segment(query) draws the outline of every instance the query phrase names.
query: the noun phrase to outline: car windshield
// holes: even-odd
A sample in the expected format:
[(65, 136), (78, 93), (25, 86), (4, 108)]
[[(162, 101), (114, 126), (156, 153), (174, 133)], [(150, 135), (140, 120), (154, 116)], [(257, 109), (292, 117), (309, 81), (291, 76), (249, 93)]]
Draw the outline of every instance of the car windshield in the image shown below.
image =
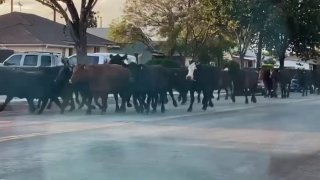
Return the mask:
[(0, 0), (0, 180), (320, 180), (320, 0)]

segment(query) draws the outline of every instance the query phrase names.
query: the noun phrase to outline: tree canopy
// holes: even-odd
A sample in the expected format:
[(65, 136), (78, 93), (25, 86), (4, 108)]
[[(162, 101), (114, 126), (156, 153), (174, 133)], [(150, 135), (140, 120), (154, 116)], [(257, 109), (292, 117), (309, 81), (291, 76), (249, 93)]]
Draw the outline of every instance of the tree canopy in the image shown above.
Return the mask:
[[(163, 50), (167, 55), (171, 55), (175, 52), (179, 52), (181, 55), (190, 56), (196, 60), (207, 62), (219, 59), (223, 56), (223, 52), (229, 50), (231, 47), (236, 46), (237, 54), (242, 62), (249, 47), (258, 43), (258, 52), (262, 53), (262, 48), (265, 48), (279, 59), (281, 68), (283, 67), (285, 55), (288, 50), (300, 57), (310, 58), (315, 56), (320, 43), (320, 0), (214, 0), (133, 0), (126, 2), (123, 19), (114, 26), (111, 26), (111, 32), (118, 34), (118, 41), (141, 41), (140, 35), (133, 33), (127, 33), (128, 29), (137, 28), (147, 29), (151, 36), (160, 37), (165, 39)], [(125, 34), (130, 36), (119, 36), (121, 34)]]

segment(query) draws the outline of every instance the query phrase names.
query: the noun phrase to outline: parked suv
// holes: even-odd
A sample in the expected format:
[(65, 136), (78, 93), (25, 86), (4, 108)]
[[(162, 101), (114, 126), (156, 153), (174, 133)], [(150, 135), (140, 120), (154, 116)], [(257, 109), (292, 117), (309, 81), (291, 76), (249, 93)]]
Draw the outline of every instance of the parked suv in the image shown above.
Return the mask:
[(52, 67), (62, 65), (62, 55), (57, 53), (45, 52), (25, 52), (21, 53), (16, 53), (10, 56), (4, 61), (2, 65), (4, 66), (13, 67)]
[[(110, 55), (117, 55), (117, 53), (88, 53), (87, 55), (89, 64), (103, 64), (109, 61), (110, 61)], [(73, 66), (77, 64), (77, 58), (76, 54), (75, 54), (67, 58), (68, 62), (69, 60), (69, 64)], [(129, 63), (132, 62), (137, 63), (136, 57), (132, 55), (128, 55), (127, 54)], [(119, 54), (120, 56), (124, 56), (124, 54)]]

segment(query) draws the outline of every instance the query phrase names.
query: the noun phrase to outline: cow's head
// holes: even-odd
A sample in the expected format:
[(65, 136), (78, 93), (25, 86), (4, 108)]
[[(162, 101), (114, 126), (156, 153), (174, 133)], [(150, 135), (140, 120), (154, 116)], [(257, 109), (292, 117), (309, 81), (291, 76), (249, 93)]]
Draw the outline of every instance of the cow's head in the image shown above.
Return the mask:
[(116, 64), (120, 65), (125, 66), (129, 63), (127, 63), (127, 58), (128, 58), (127, 54), (123, 56), (118, 55), (120, 54), (114, 55), (112, 55), (111, 53), (110, 58), (109, 64)]
[(81, 64), (76, 65), (73, 69), (73, 72), (71, 77), (69, 81), (72, 84), (74, 84), (81, 81), (86, 81), (89, 77), (90, 73), (88, 69), (87, 65)]
[(72, 75), (72, 68), (67, 66), (63, 66), (59, 71), (57, 76), (54, 81), (55, 83), (60, 84), (66, 84), (71, 77)]
[(187, 68), (188, 68), (188, 73), (186, 77), (187, 80), (194, 80), (194, 74), (197, 69), (197, 63), (194, 61), (190, 61), (190, 62)]

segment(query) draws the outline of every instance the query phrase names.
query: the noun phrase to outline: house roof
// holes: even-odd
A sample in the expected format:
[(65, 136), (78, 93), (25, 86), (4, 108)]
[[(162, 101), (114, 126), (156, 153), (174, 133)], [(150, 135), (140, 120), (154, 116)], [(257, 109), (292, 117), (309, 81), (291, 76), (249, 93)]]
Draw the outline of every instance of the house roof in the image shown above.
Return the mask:
[[(64, 25), (50, 20), (33, 14), (22, 13), (18, 12), (11, 13), (0, 16), (0, 44), (29, 44), (27, 45), (44, 44), (42, 45), (48, 44), (65, 46), (74, 44), (70, 34), (66, 29)], [(88, 45), (101, 46), (111, 45), (115, 43), (96, 36), (91, 34), (87, 34)]]
[(109, 28), (88, 28), (87, 31), (89, 33), (104, 39), (107, 39), (109, 34)]

